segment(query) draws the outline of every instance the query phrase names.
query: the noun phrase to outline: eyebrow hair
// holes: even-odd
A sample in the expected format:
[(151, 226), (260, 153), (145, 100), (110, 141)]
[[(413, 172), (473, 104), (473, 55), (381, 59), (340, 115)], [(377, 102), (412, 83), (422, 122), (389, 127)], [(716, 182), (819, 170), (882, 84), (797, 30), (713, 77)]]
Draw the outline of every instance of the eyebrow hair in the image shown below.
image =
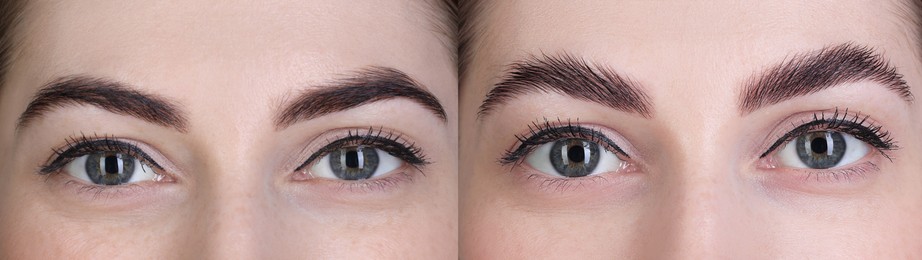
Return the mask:
[(174, 103), (156, 95), (141, 92), (121, 83), (105, 79), (81, 76), (60, 78), (47, 84), (36, 94), (18, 120), (17, 130), (22, 129), (38, 118), (55, 109), (70, 105), (91, 105), (108, 111), (117, 114), (135, 117), (154, 124), (173, 128), (181, 132), (185, 132), (188, 124), (187, 119), (176, 107)]
[(751, 77), (740, 96), (739, 108), (744, 115), (766, 106), (776, 104), (795, 97), (811, 94), (840, 84), (867, 80), (878, 83), (883, 85), (909, 103), (913, 102), (913, 96), (906, 81), (886, 59), (869, 47), (846, 43), (803, 54), (797, 55), (768, 69), (762, 73)]
[(400, 98), (406, 98), (423, 106), (444, 122), (447, 118), (445, 110), (436, 97), (429, 92), (421, 85), (404, 73), (396, 69), (385, 67), (373, 66), (355, 72), (353, 76), (338, 80), (331, 84), (310, 89), (302, 93), (279, 113), (275, 121), (277, 129), (282, 129), (300, 121), (313, 119), (327, 114), (346, 110), (379, 101)]
[(652, 106), (647, 95), (633, 82), (610, 69), (564, 53), (556, 56), (543, 55), (539, 57), (533, 56), (511, 64), (510, 68), (502, 80), (492, 88), (479, 108), (478, 117), (485, 117), (498, 107), (519, 96), (532, 93), (558, 93), (577, 99), (596, 103), (609, 107), (627, 112), (636, 113), (648, 118), (652, 116)]

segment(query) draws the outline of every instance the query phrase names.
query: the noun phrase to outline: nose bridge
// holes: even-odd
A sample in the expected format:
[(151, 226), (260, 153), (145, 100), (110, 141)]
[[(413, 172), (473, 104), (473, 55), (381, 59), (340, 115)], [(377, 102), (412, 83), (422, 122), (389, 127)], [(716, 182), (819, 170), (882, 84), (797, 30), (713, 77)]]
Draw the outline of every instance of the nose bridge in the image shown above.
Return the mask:
[(258, 258), (274, 244), (266, 239), (271, 239), (275, 224), (274, 199), (272, 183), (272, 174), (262, 170), (266, 167), (261, 164), (256, 151), (243, 142), (233, 141), (241, 138), (226, 138), (231, 141), (215, 141), (207, 145), (209, 152), (198, 153), (207, 155), (201, 166), (201, 171), (193, 174), (196, 178), (196, 198), (198, 217), (196, 229), (203, 241), (205, 247), (201, 249), (201, 254), (207, 258), (218, 259), (227, 259)]
[(723, 125), (719, 118), (697, 117), (701, 120), (687, 123), (697, 126), (681, 126), (671, 132), (676, 136), (670, 161), (661, 176), (662, 189), (658, 197), (661, 202), (658, 213), (668, 217), (662, 219), (668, 222), (665, 229), (670, 254), (670, 258), (715, 258), (732, 257), (733, 247), (739, 244), (746, 232), (747, 226), (748, 212), (742, 198), (746, 195), (743, 188), (745, 184), (739, 171), (737, 150), (728, 129), (719, 127)]

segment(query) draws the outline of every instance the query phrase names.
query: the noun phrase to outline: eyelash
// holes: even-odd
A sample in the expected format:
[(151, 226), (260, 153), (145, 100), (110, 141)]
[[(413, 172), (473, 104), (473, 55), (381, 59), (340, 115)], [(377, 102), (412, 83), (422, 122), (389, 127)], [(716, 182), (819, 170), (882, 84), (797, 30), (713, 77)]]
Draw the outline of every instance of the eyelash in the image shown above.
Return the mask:
[(529, 133), (522, 135), (516, 135), (519, 145), (514, 149), (507, 150), (498, 162), (502, 165), (518, 165), (522, 163), (526, 156), (532, 152), (541, 145), (551, 142), (566, 138), (582, 138), (597, 143), (612, 152), (625, 157), (630, 158), (620, 147), (598, 130), (581, 126), (578, 121), (574, 123), (569, 119), (565, 122), (558, 118), (556, 124), (553, 124), (545, 118), (542, 123), (537, 121), (528, 126)]
[(309, 156), (307, 160), (296, 168), (295, 171), (301, 171), (313, 165), (317, 160), (338, 149), (362, 145), (370, 146), (383, 151), (404, 161), (417, 168), (431, 163), (422, 152), (422, 150), (413, 143), (407, 141), (399, 134), (385, 130), (381, 127), (377, 128), (369, 127), (364, 135), (358, 131), (349, 130), (346, 136), (336, 140), (330, 141), (325, 145)]
[(837, 107), (833, 112), (830, 118), (826, 118), (826, 114), (822, 112), (814, 113), (811, 121), (805, 121), (800, 125), (791, 130), (780, 137), (770, 146), (768, 150), (761, 154), (760, 158), (766, 157), (783, 145), (799, 136), (806, 134), (813, 131), (831, 130), (855, 136), (855, 138), (869, 144), (877, 149), (886, 158), (891, 159), (887, 151), (899, 149), (888, 132), (882, 129), (883, 128), (868, 121), (869, 116), (862, 116), (858, 113), (852, 113), (853, 116), (849, 116), (848, 108), (841, 113)]
[(141, 149), (135, 145), (122, 141), (110, 136), (102, 136), (94, 135), (92, 138), (82, 134), (80, 136), (76, 136), (66, 139), (66, 145), (62, 148), (53, 150), (53, 159), (39, 169), (39, 175), (49, 175), (55, 173), (59, 173), (61, 169), (75, 159), (85, 155), (101, 152), (109, 152), (122, 153), (138, 159), (143, 163), (149, 164), (153, 168), (163, 171), (163, 167), (155, 161)]

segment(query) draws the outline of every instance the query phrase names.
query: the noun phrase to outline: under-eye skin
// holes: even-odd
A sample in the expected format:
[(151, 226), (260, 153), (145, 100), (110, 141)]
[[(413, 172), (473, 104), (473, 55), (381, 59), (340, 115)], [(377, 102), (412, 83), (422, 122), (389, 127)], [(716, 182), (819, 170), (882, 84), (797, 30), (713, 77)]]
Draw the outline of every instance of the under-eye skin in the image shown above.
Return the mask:
[(518, 167), (525, 163), (529, 171), (537, 171), (526, 178), (533, 179), (543, 178), (542, 186), (548, 187), (553, 186), (557, 189), (570, 185), (568, 181), (572, 181), (593, 178), (603, 178), (603, 174), (623, 171), (628, 168), (630, 156), (610, 138), (600, 130), (569, 121), (559, 121), (552, 123), (545, 119), (543, 123), (536, 122), (529, 126), (529, 132), (524, 135), (517, 135), (518, 142), (514, 148), (507, 151), (499, 161), (502, 165)]
[(50, 160), (39, 169), (38, 173), (49, 178), (70, 178), (65, 183), (76, 187), (78, 191), (95, 191), (94, 198), (106, 191), (135, 188), (139, 183), (152, 182), (169, 182), (173, 179), (162, 173), (164, 169), (136, 144), (113, 137), (104, 136), (89, 137), (83, 135), (66, 139), (66, 146), (54, 150), (54, 154)]
[(414, 177), (414, 172), (422, 172), (420, 167), (424, 166), (430, 163), (421, 149), (401, 135), (381, 127), (371, 128), (348, 130), (344, 136), (333, 138), (311, 155), (295, 169), (294, 179), (302, 181), (317, 180), (324, 180), (337, 182), (341, 187), (356, 191), (360, 189), (384, 189)]
[(806, 172), (805, 178), (811, 178), (815, 180), (846, 180), (878, 170), (878, 164), (868, 158), (879, 155), (891, 161), (890, 152), (898, 148), (889, 133), (871, 121), (868, 116), (846, 110), (842, 111), (836, 109), (831, 112), (825, 111), (813, 113), (812, 117), (803, 120), (798, 124), (792, 123), (792, 128), (776, 140), (760, 157), (767, 168), (786, 168)]

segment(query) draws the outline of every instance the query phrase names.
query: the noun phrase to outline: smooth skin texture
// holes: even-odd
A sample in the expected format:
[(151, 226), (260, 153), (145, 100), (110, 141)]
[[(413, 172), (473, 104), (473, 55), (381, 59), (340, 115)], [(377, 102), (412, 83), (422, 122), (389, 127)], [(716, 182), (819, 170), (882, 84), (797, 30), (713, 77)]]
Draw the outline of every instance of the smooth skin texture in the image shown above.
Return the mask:
[[(22, 29), (27, 33), (0, 100), (0, 259), (71, 259), (96, 258), (151, 259), (457, 259), (457, 83), (452, 52), (436, 29), (430, 5), (416, 1), (242, 1), (215, 3), (211, 1), (30, 1)], [(390, 129), (421, 148), (431, 163), (417, 171), (410, 167), (401, 168), (409, 177), (380, 189), (344, 188), (344, 182), (301, 182), (293, 180), (294, 169), (338, 129), (365, 129), (369, 127)], [(122, 138), (139, 142), (167, 171), (173, 182), (138, 184), (141, 188), (117, 192), (76, 189), (66, 183), (75, 180), (64, 173), (46, 178), (35, 173), (68, 138), (82, 135)], [(16, 121), (40, 87), (56, 78), (77, 75), (110, 79), (175, 102), (190, 122), (185, 132), (86, 105), (68, 105), (52, 110), (16, 133)], [(277, 130), (274, 115), (300, 93), (352, 75), (370, 65), (399, 69), (424, 86), (444, 106), (448, 119), (444, 121), (419, 104), (405, 99), (390, 99), (314, 118)]]
[[(845, 43), (872, 47), (894, 66), (915, 93), (922, 93), (922, 67), (917, 42), (896, 1), (747, 1), (488, 1), (478, 34), (479, 39), (461, 81), (461, 258), (478, 259), (909, 259), (922, 258), (921, 221), (922, 208), (922, 140), (922, 111), (917, 102), (910, 104), (877, 83), (866, 81), (843, 84), (746, 113), (739, 112), (740, 94), (749, 77), (795, 55)], [(873, 150), (864, 160), (876, 162), (879, 169), (845, 179), (790, 177), (800, 173), (784, 168), (762, 168), (759, 156), (781, 135), (775, 131), (791, 124), (787, 117), (837, 109), (861, 112), (889, 132), (901, 149), (890, 152), (891, 162)], [(652, 103), (652, 116), (646, 117), (558, 94), (530, 93), (496, 107), (489, 116), (477, 118), (478, 109), (491, 87), (502, 80), (509, 64), (534, 56), (564, 53), (603, 65), (639, 84)], [(528, 125), (543, 118), (578, 121), (602, 130), (626, 150), (637, 167), (634, 171), (601, 173), (604, 177), (562, 186), (528, 177), (537, 172), (524, 164), (514, 167), (500, 165), (497, 160), (517, 143), (515, 135), (528, 134)]]

